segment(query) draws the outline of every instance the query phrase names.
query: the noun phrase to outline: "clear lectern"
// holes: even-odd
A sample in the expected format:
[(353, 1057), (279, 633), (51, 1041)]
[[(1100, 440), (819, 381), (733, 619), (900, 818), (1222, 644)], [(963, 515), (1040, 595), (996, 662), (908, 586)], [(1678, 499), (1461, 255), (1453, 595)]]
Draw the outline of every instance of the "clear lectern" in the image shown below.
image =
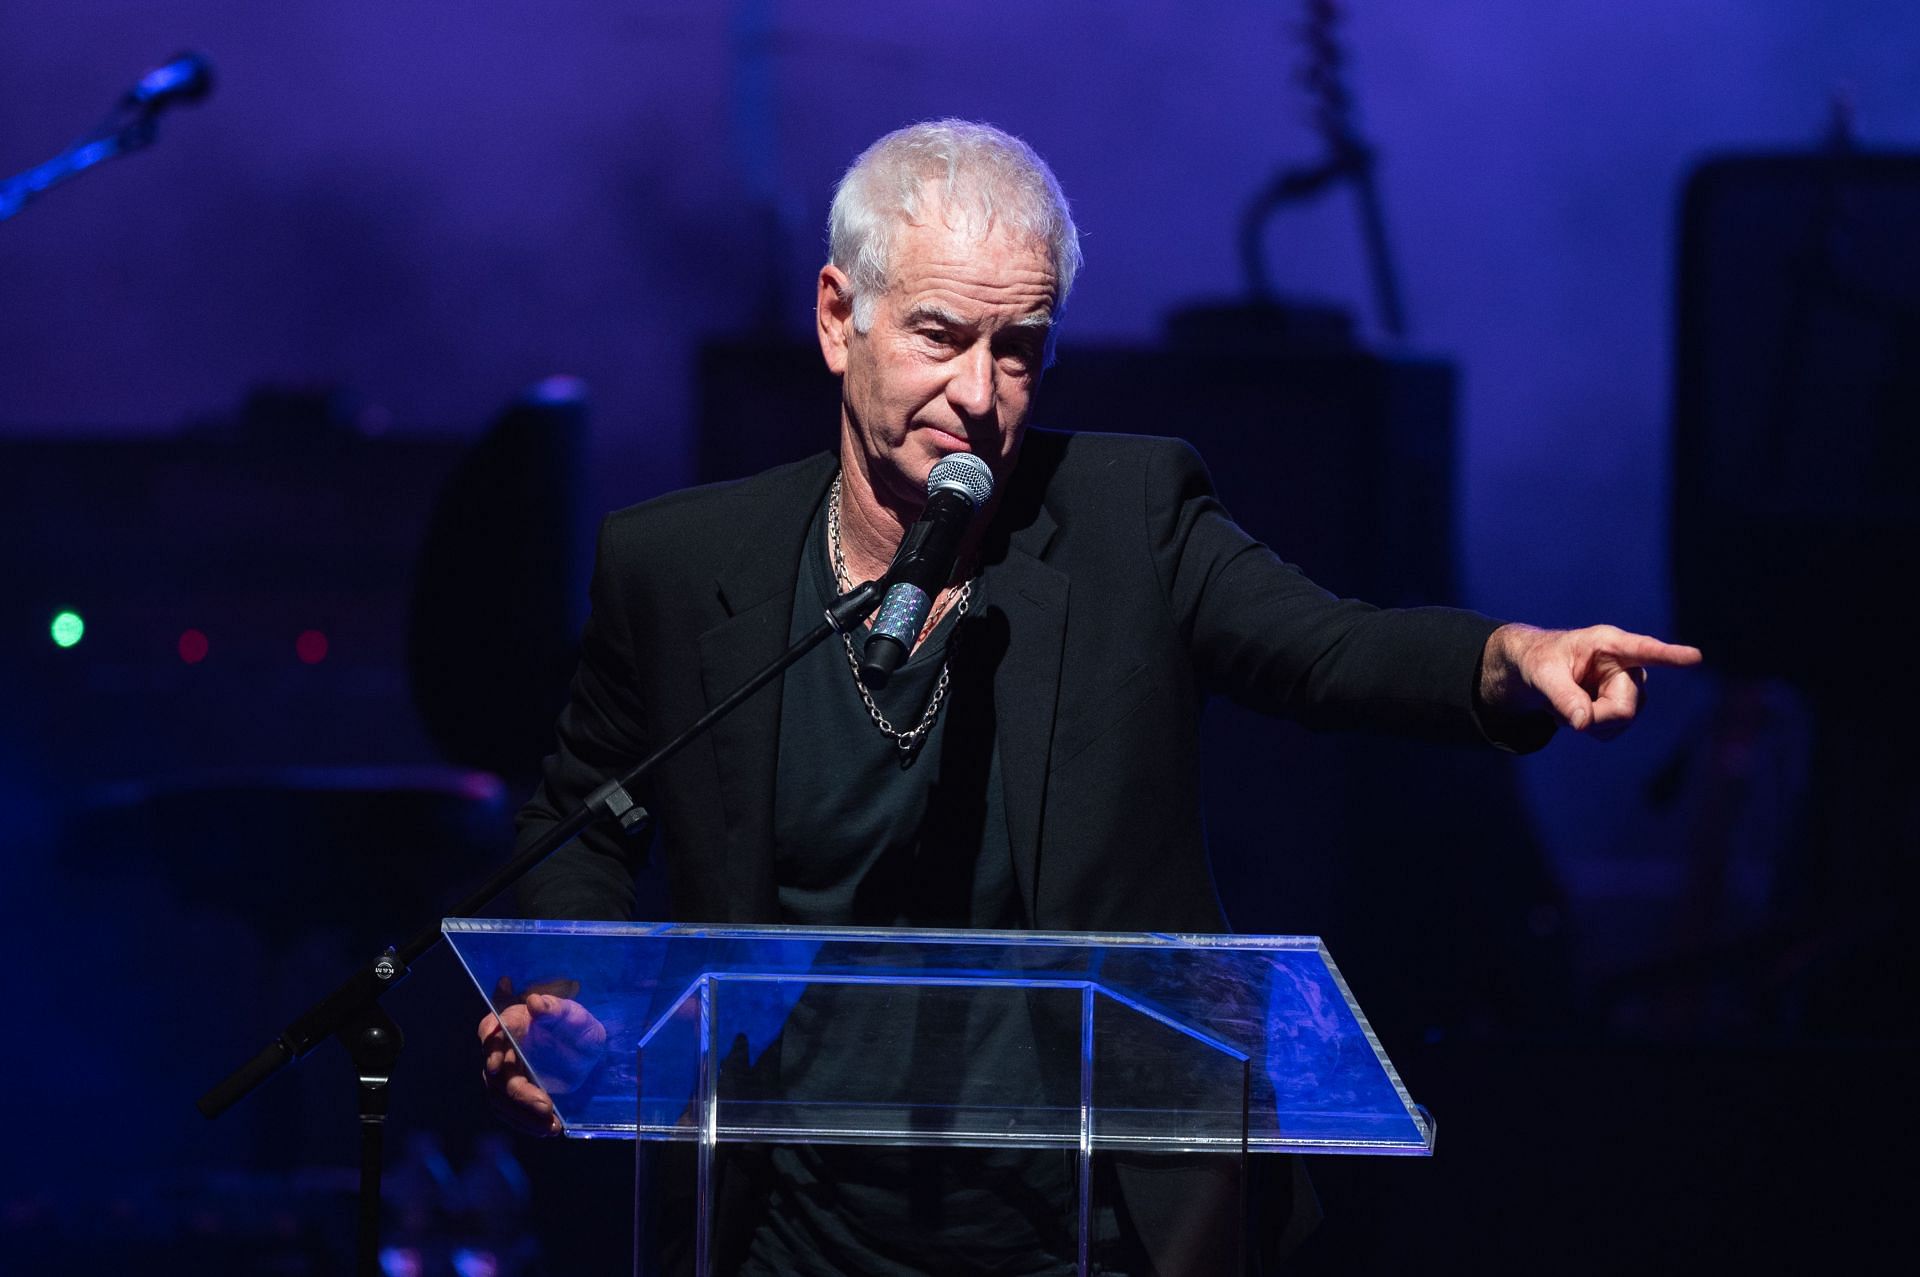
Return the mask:
[(723, 1144), (834, 1144), (1062, 1150), (1077, 1166), (1079, 1272), (1092, 1272), (1094, 1156), (1102, 1154), (1211, 1154), (1238, 1162), (1265, 1152), (1430, 1155), (1435, 1129), (1410, 1097), (1317, 937), (886, 930), (447, 919), (442, 930), (495, 1012), (536, 993), (578, 1004), (539, 1020), (517, 1045), (572, 1137), (688, 1142), (697, 1145), (695, 1271), (711, 1274), (715, 1157)]

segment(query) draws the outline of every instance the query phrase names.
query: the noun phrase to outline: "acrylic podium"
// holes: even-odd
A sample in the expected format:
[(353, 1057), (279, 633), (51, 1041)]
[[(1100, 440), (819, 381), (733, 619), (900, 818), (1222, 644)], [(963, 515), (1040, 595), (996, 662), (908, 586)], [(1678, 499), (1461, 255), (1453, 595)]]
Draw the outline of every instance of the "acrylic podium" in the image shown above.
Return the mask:
[(1434, 1125), (1411, 1100), (1322, 944), (1314, 937), (889, 930), (447, 919), (443, 933), (496, 1013), (534, 993), (568, 998), (582, 1010), (538, 1019), (516, 1045), (572, 1137), (694, 1143), (695, 1272), (709, 1274), (715, 1156), (725, 1144), (856, 1144), (935, 1148), (1056, 1149), (1075, 1161), (1080, 1273), (1088, 1272), (1095, 1157), (1104, 1154), (1212, 1154), (1235, 1161), (1243, 1184), (1247, 1157), (1271, 1152), (1430, 1155)]

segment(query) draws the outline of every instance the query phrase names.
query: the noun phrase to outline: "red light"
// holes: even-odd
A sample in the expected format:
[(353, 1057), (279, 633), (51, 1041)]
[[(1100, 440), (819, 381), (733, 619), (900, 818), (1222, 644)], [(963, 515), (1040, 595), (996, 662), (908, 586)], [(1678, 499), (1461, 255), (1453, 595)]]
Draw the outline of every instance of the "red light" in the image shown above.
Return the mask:
[(329, 648), (328, 640), (325, 634), (317, 630), (308, 630), (301, 633), (296, 640), (296, 653), (300, 661), (309, 665), (318, 664), (326, 658)]
[(204, 633), (196, 629), (188, 629), (180, 635), (177, 644), (178, 653), (182, 661), (191, 665), (201, 663), (207, 656), (210, 649), (209, 640)]

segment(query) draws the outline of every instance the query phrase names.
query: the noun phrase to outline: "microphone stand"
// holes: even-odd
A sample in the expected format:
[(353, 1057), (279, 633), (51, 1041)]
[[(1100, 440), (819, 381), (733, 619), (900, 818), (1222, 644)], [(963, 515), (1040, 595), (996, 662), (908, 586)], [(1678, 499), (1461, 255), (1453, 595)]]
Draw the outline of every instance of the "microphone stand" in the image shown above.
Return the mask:
[[(353, 1062), (358, 1079), (361, 1168), (356, 1272), (362, 1277), (379, 1277), (380, 1183), (388, 1086), (404, 1040), (397, 1025), (377, 1003), (441, 937), (439, 926), (430, 924), (401, 946), (391, 946), (300, 1015), (260, 1052), (199, 1098), (195, 1106), (208, 1119), (216, 1118), (274, 1074), (330, 1037), (339, 1039)], [(869, 581), (840, 596), (825, 611), (823, 621), (686, 729), (617, 778), (597, 787), (574, 813), (533, 842), (457, 904), (446, 916), (471, 918), (492, 899), (601, 818), (613, 818), (630, 834), (649, 818), (630, 793), (660, 766), (829, 636), (859, 624), (881, 602), (883, 581)]]
[(148, 76), (122, 99), (102, 123), (50, 159), (0, 183), (0, 222), (19, 213), (28, 201), (54, 186), (108, 160), (143, 149), (157, 138), (157, 117), (173, 104), (200, 100), (209, 90), (212, 76), (204, 58), (186, 53)]

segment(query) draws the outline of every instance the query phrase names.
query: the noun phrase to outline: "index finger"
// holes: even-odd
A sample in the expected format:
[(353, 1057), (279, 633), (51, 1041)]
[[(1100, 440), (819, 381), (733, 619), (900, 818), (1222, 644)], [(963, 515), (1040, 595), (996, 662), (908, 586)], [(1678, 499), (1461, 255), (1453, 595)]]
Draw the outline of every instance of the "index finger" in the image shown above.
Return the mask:
[(1697, 647), (1669, 643), (1650, 636), (1622, 632), (1616, 640), (1601, 639), (1599, 645), (1602, 650), (1609, 651), (1623, 662), (1634, 666), (1687, 667), (1699, 664), (1704, 656)]

